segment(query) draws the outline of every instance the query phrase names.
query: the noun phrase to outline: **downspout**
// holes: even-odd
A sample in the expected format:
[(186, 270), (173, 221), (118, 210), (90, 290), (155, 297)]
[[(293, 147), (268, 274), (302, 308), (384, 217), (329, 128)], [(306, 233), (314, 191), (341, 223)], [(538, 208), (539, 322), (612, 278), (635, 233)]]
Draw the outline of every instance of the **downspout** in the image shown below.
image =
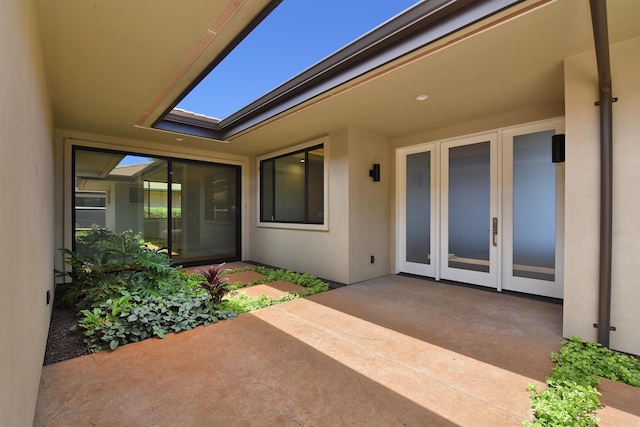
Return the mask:
[(590, 5), (595, 44), (596, 59), (597, 63), (599, 87), (601, 160), (600, 223), (599, 309), (598, 314), (598, 342), (605, 347), (609, 347), (610, 336), (612, 253), (612, 185), (613, 177), (612, 154), (612, 105), (613, 101), (609, 49), (606, 0), (590, 0)]

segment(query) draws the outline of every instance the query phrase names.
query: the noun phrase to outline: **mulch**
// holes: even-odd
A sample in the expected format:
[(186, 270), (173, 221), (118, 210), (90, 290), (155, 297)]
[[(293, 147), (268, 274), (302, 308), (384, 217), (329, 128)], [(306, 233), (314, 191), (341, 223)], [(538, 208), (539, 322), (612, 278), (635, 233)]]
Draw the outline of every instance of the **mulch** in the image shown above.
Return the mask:
[(44, 365), (47, 365), (86, 355), (91, 354), (91, 350), (83, 341), (83, 335), (81, 330), (70, 331), (70, 328), (77, 322), (76, 309), (65, 309), (61, 308), (54, 302), (49, 329), (44, 361)]

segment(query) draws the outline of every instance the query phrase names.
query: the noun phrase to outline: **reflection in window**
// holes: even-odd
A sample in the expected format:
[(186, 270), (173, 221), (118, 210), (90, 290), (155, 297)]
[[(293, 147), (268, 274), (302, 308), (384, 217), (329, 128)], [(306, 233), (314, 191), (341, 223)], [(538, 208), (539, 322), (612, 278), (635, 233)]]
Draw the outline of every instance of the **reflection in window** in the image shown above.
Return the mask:
[(239, 166), (173, 159), (146, 157), (127, 153), (87, 148), (73, 147), (73, 169), (75, 187), (73, 208), (74, 236), (79, 237), (87, 234), (92, 227), (99, 226), (115, 233), (131, 230), (135, 234), (139, 234), (148, 247), (167, 252), (175, 262), (182, 264), (191, 263), (206, 263), (222, 260), (238, 259), (240, 251), (239, 209), (235, 208), (239, 201), (240, 187), (240, 170)]
[(205, 220), (231, 220), (235, 218), (236, 198), (236, 170), (228, 168), (220, 168), (213, 173), (205, 176)]
[(260, 162), (261, 195), (260, 208), (260, 221), (265, 222), (324, 224), (324, 153), (323, 144), (289, 154), (269, 159)]
[[(160, 182), (145, 180), (143, 185), (144, 189), (144, 217), (148, 219), (162, 219), (169, 218), (168, 211), (169, 210), (167, 198), (168, 190), (168, 186), (166, 182)], [(172, 214), (171, 218), (181, 218), (180, 188), (180, 184), (173, 184), (171, 193), (172, 201)]]

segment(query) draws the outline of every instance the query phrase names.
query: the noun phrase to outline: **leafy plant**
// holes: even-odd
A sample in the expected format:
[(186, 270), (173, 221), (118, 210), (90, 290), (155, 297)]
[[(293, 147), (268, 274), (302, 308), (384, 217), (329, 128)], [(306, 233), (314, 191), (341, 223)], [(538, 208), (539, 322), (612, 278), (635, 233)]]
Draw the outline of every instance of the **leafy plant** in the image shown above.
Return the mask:
[(556, 364), (551, 376), (553, 378), (565, 378), (595, 386), (600, 384), (599, 376), (614, 381), (626, 383), (636, 387), (640, 387), (640, 362), (635, 358), (615, 352), (596, 343), (590, 342), (583, 343), (580, 337), (573, 337), (569, 340), (565, 340), (562, 347), (558, 353), (552, 353), (551, 358)]
[(298, 295), (288, 293), (277, 299), (267, 295), (262, 295), (254, 297), (250, 296), (243, 292), (239, 292), (235, 294), (226, 296), (222, 301), (219, 307), (222, 309), (234, 312), (240, 314), (249, 312), (299, 298)]
[(147, 247), (141, 237), (130, 231), (115, 234), (105, 229), (96, 227), (90, 231), (77, 235), (77, 252), (64, 249), (66, 263), (71, 267), (67, 274), (73, 279), (65, 303), (79, 308), (81, 317), (75, 328), (83, 330), (85, 341), (93, 351), (118, 348), (118, 346), (152, 337), (164, 337), (166, 333), (177, 332), (216, 322), (220, 319), (230, 319), (242, 313), (327, 290), (328, 285), (311, 275), (282, 270), (262, 269), (258, 271), (267, 276), (261, 283), (279, 280), (285, 280), (305, 287), (305, 291), (298, 294), (288, 294), (278, 299), (266, 296), (250, 297), (243, 293), (225, 296), (233, 286), (228, 284), (228, 279), (222, 275), (224, 264), (214, 265), (190, 275), (174, 267), (166, 253)]
[(164, 296), (144, 295), (137, 293), (128, 294), (125, 290), (119, 299), (110, 299), (100, 303), (91, 310), (85, 310), (81, 312), (83, 316), (76, 327), (84, 329), (85, 341), (94, 352), (100, 351), (108, 348), (113, 350), (120, 345), (143, 340), (155, 336), (163, 339), (166, 333), (188, 330), (200, 325), (208, 325), (222, 319), (231, 319), (237, 316), (234, 312), (219, 309), (211, 303), (207, 294), (202, 291), (193, 292), (187, 289), (183, 289), (176, 293)]
[(258, 266), (254, 270), (267, 278), (256, 282), (257, 283), (266, 283), (280, 280), (289, 282), (307, 288), (303, 291), (298, 296), (307, 296), (316, 294), (322, 292), (327, 291), (329, 288), (328, 284), (308, 273), (298, 273), (288, 270), (278, 269), (276, 270), (265, 267)]
[[(288, 293), (279, 298), (275, 298), (267, 295), (263, 295), (252, 297), (243, 292), (230, 292), (220, 301), (220, 307), (241, 314), (284, 302), (326, 291), (330, 288), (326, 283), (314, 276), (306, 273), (303, 274), (294, 272), (289, 270), (275, 269), (259, 266), (253, 270), (267, 277), (249, 284), (249, 286), (277, 281), (286, 281), (306, 288), (300, 292)], [(242, 287), (237, 284), (226, 285), (228, 289), (234, 291)]]
[(533, 422), (525, 421), (523, 425), (534, 427), (559, 426), (595, 427), (599, 419), (595, 417), (594, 412), (601, 407), (598, 397), (599, 393), (593, 386), (581, 384), (571, 381), (562, 381), (558, 382), (547, 380), (547, 390), (538, 393), (535, 385), (529, 385), (526, 390), (531, 392), (531, 406), (534, 411), (535, 417)]
[(637, 387), (640, 386), (640, 362), (635, 358), (615, 352), (596, 343), (589, 342), (583, 343), (581, 337), (573, 337), (569, 340), (564, 340), (563, 345), (558, 353), (552, 353), (551, 358), (556, 364), (546, 382), (547, 388), (539, 393), (534, 385), (529, 385), (526, 390), (531, 392), (531, 406), (534, 411), (534, 420), (522, 422), (527, 426), (595, 426), (599, 420), (595, 415), (595, 411), (601, 407), (596, 386), (600, 384), (600, 377), (623, 382)]
[(225, 294), (229, 290), (224, 286), (229, 278), (221, 277), (223, 271), (222, 268), (225, 264), (223, 263), (218, 265), (212, 265), (206, 270), (194, 270), (199, 274), (203, 276), (206, 279), (200, 283), (200, 286), (207, 291), (210, 296), (212, 301), (216, 304), (220, 302)]
[(168, 255), (145, 246), (141, 237), (130, 230), (120, 233), (113, 233), (103, 228), (95, 227), (90, 231), (80, 236), (76, 242), (77, 252), (62, 248), (66, 263), (70, 268), (66, 274), (71, 278), (72, 284), (60, 303), (64, 306), (77, 306), (82, 309), (89, 308), (96, 302), (118, 297), (121, 291), (135, 289), (157, 294), (165, 294), (180, 283), (182, 279), (172, 265)]

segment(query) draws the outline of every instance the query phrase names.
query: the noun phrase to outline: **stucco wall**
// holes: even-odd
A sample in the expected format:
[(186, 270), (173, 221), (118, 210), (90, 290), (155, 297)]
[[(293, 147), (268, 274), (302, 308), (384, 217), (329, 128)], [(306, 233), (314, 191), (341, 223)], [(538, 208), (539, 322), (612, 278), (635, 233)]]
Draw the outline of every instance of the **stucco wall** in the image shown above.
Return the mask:
[(256, 166), (252, 168), (250, 211), (251, 218), (250, 239), (250, 260), (302, 272), (306, 272), (323, 278), (344, 283), (349, 283), (349, 254), (348, 250), (349, 234), (349, 176), (348, 131), (340, 130), (329, 134), (326, 140), (329, 156), (324, 158), (328, 163), (329, 174), (328, 187), (328, 230), (318, 231), (261, 227), (257, 227), (257, 188), (259, 181)]
[(46, 342), (51, 306), (46, 303), (46, 291), (53, 293), (53, 236), (54, 232), (53, 211), (53, 162), (51, 114), (43, 68), (37, 9), (34, 1), (9, 0), (0, 2), (0, 192), (0, 228), (2, 232), (2, 244), (0, 248), (0, 270), (2, 274), (0, 308), (0, 424), (10, 426), (32, 426)]
[[(349, 284), (389, 274), (390, 270), (390, 241), (389, 218), (391, 206), (389, 189), (392, 178), (390, 167), (390, 149), (388, 140), (377, 135), (360, 129), (350, 128), (349, 134)], [(379, 182), (374, 182), (368, 174), (374, 163), (379, 163), (381, 170), (381, 178)], [(374, 263), (370, 262), (370, 256), (374, 256)]]
[[(565, 63), (566, 121), (566, 202), (564, 336), (578, 335), (587, 340), (597, 340), (597, 331), (592, 325), (598, 322), (599, 202), (600, 151), (599, 138), (599, 109), (593, 105), (598, 98), (598, 90), (595, 54), (591, 52), (570, 58)], [(613, 106), (614, 187), (613, 194), (613, 258), (611, 324), (618, 329), (611, 333), (610, 344), (612, 348), (640, 355), (640, 330), (638, 326), (638, 308), (640, 304), (640, 264), (637, 259), (640, 254), (640, 224), (638, 220), (640, 209), (640, 169), (640, 39), (634, 39), (611, 46), (611, 57), (613, 96), (620, 98)]]
[[(360, 129), (350, 128), (329, 133), (327, 138), (329, 178), (328, 189), (329, 201), (328, 230), (314, 231), (291, 228), (256, 227), (257, 205), (252, 208), (251, 248), (250, 260), (303, 272), (307, 272), (323, 278), (349, 284), (388, 274), (390, 270), (390, 233), (389, 229), (390, 201), (389, 185), (391, 181), (390, 150), (387, 139)], [(381, 163), (382, 177), (380, 182), (373, 182), (368, 174), (374, 163)], [(257, 186), (259, 182), (256, 170), (252, 180), (251, 204), (257, 204)], [(374, 263), (369, 262), (372, 254), (375, 259)]]

